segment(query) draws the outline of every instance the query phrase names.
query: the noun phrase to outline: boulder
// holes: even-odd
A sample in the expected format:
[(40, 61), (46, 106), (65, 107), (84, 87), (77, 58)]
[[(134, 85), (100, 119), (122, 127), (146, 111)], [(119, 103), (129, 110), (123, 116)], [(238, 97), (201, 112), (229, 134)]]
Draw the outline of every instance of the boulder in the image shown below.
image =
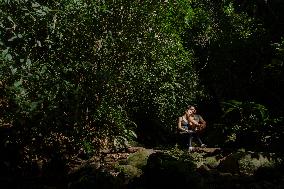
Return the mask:
[(189, 159), (178, 159), (168, 154), (160, 152), (157, 152), (150, 155), (148, 159), (147, 164), (144, 170), (143, 179), (146, 184), (145, 188), (150, 188), (157, 187), (164, 188), (162, 187), (171, 188), (186, 188), (190, 186), (194, 188), (198, 186), (200, 182), (200, 176), (196, 170), (196, 165)]
[(216, 168), (221, 172), (225, 172), (234, 174), (249, 175), (253, 175), (259, 168), (268, 167), (273, 167), (277, 164), (278, 160), (275, 158), (273, 158), (273, 154), (265, 154), (261, 152), (251, 152), (237, 151), (239, 152), (232, 153), (228, 155), (220, 160), (220, 164)]

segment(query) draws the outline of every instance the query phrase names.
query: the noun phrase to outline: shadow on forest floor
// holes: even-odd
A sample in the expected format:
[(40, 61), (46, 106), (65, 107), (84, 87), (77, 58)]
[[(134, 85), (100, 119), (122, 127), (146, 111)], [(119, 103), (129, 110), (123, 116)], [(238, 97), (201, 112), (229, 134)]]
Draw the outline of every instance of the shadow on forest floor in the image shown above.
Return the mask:
[(104, 152), (100, 157), (94, 156), (86, 160), (80, 159), (74, 159), (68, 163), (68, 169), (61, 171), (60, 164), (54, 163), (53, 168), (48, 170), (50, 172), (34, 177), (1, 177), (2, 188), (32, 189), (45, 188), (87, 189), (90, 188), (155, 188), (159, 187), (174, 188), (253, 188), (258, 189), (267, 188), (272, 189), (277, 188), (284, 188), (284, 179), (282, 159), (276, 154), (246, 151), (242, 150), (234, 151), (225, 150), (218, 148), (196, 148), (196, 151), (190, 153), (186, 150), (175, 147), (167, 149), (148, 149), (141, 147), (133, 147), (120, 152)]

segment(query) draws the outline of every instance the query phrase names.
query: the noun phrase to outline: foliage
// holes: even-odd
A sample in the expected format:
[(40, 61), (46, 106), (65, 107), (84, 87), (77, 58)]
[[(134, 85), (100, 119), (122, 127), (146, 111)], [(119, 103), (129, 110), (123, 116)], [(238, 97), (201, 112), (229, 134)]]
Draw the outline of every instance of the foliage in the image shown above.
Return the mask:
[(197, 60), (195, 66), (198, 71), (201, 80), (209, 91), (217, 100), (238, 99), (242, 100), (246, 98), (250, 85), (254, 83), (260, 68), (258, 65), (264, 63), (258, 60), (260, 48), (264, 46), (267, 41), (264, 30), (261, 26), (245, 13), (236, 11), (233, 2), (229, 0), (212, 2), (213, 1), (203, 0), (201, 1), (194, 1), (192, 12), (192, 19), (188, 19), (188, 26), (183, 36), (186, 47), (194, 52)]
[[(185, 20), (187, 24), (182, 35), (182, 39), (186, 48), (191, 51), (196, 59), (194, 66), (197, 70), (200, 81), (204, 84), (211, 97), (211, 102), (207, 100), (207, 104), (214, 104), (214, 112), (210, 112), (215, 115), (214, 120), (207, 120), (214, 122), (208, 129), (208, 140), (213, 141), (214, 144), (224, 143), (225, 139), (223, 138), (222, 133), (228, 139), (232, 141), (241, 140), (240, 135), (246, 139), (244, 133), (249, 132), (252, 141), (256, 136), (257, 140), (268, 146), (275, 145), (280, 147), (281, 139), (283, 135), (283, 103), (281, 99), (284, 93), (280, 91), (283, 81), (283, 72), (281, 72), (283, 64), (281, 33), (283, 36), (283, 29), (272, 26), (270, 22), (277, 24), (283, 18), (283, 14), (278, 11), (284, 4), (279, 2), (260, 3), (245, 1), (244, 2), (227, 0), (217, 1), (200, 0), (202, 1), (190, 1), (190, 18)], [(227, 115), (222, 117), (222, 102), (233, 102), (234, 100), (238, 101), (242, 107), (242, 111), (249, 111), (248, 116), (253, 115), (252, 117), (235, 118), (230, 120), (231, 116)], [(263, 117), (259, 114), (269, 112), (269, 117)], [(265, 14), (260, 13), (260, 10), (266, 10)], [(273, 14), (275, 17), (270, 19)], [(237, 124), (235, 119), (238, 119)]]
[(136, 126), (147, 132), (142, 123), (148, 123), (150, 140), (160, 141), (160, 138), (153, 135), (153, 129), (170, 133), (176, 126), (176, 119), (179, 114), (180, 109), (198, 97), (202, 97), (203, 89), (192, 66), (193, 60), (192, 54), (184, 49), (180, 36), (184, 23), (182, 19), (187, 13), (184, 8), (188, 8), (188, 4), (183, 1), (171, 1), (162, 3), (154, 1), (141, 2), (137, 1), (85, 1), (81, 0), (71, 1), (20, 1), (0, 1), (1, 15), (0, 31), (1, 61), (0, 68), (2, 94), (1, 98), (7, 104), (1, 114), (1, 124), (10, 123), (9, 128), (14, 131), (6, 136), (3, 143), (10, 143), (18, 145), (28, 159), (35, 159), (39, 156), (49, 156), (57, 151), (60, 155), (75, 154), (81, 150), (89, 154), (93, 152), (97, 153), (104, 148), (120, 148), (127, 144), (128, 140), (136, 139)]
[[(179, 148), (179, 147), (180, 146), (176, 145), (172, 148), (171, 148), (165, 152), (164, 153), (174, 158), (179, 161), (198, 161), (198, 157), (197, 159), (198, 154), (196, 153), (191, 154), (188, 152), (188, 148), (184, 149)], [(201, 155), (200, 156), (201, 158)]]
[[(277, 140), (278, 142), (283, 135), (283, 131), (279, 128), (275, 127), (281, 122), (281, 118), (272, 118), (266, 107), (260, 104), (253, 102), (242, 102), (234, 100), (230, 100), (232, 101), (223, 102), (223, 117), (220, 125), (217, 126), (221, 128), (224, 135), (227, 136), (225, 143), (233, 143), (237, 142), (240, 146), (253, 147), (256, 149), (260, 147), (262, 148), (266, 146), (267, 147), (273, 145)], [(278, 132), (275, 132), (275, 128), (277, 128)]]
[(250, 175), (254, 174), (257, 169), (262, 168), (275, 168), (279, 160), (270, 158), (262, 155), (263, 154), (258, 154), (259, 157), (258, 158), (254, 158), (253, 155), (249, 154), (247, 154), (239, 160), (240, 168), (241, 173)]

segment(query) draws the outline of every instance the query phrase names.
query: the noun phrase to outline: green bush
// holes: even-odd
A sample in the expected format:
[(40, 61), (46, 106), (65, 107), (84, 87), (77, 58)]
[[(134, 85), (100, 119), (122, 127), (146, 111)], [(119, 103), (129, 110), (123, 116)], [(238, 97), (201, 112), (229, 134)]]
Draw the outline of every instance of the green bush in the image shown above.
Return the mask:
[[(2, 97), (7, 105), (1, 116), (1, 123), (8, 122), (16, 130), (5, 142), (23, 144), (29, 157), (42, 153), (48, 156), (46, 149), (50, 151), (59, 151), (63, 154), (70, 153), (77, 153), (80, 149), (97, 152), (104, 148), (122, 148), (127, 141), (135, 139), (137, 126), (147, 132), (141, 121), (149, 124), (148, 138), (160, 140), (165, 135), (169, 134), (176, 126), (176, 121), (181, 109), (196, 98), (202, 96), (202, 86), (200, 89), (197, 75), (192, 66), (193, 60), (192, 54), (186, 51), (183, 47), (180, 35), (184, 21), (175, 22), (176, 18), (186, 16), (187, 4), (182, 1), (161, 4), (155, 1), (140, 2), (134, 1), (60, 1), (39, 2), (35, 0), (27, 1), (1, 1), (0, 6), (1, 10), (0, 39), (1, 52), (0, 67), (1, 86), (4, 92)], [(157, 129), (157, 135), (153, 135), (153, 129)]]
[[(223, 116), (219, 123), (215, 125), (216, 129), (220, 131), (224, 134), (224, 144), (235, 144), (235, 148), (237, 146), (251, 148), (255, 150), (261, 150), (270, 148), (270, 150), (275, 150), (279, 148), (280, 137), (284, 134), (281, 128), (277, 127), (281, 121), (281, 117), (276, 118), (271, 115), (268, 110), (265, 106), (254, 102), (242, 102), (234, 100), (230, 100), (232, 101), (223, 102)], [(278, 130), (278, 132), (274, 131)]]

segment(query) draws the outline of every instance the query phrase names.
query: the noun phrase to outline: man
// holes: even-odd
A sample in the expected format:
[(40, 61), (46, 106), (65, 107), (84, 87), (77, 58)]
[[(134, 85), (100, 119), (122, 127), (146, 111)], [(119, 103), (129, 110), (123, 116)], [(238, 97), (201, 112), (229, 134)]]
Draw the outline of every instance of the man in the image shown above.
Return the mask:
[[(196, 109), (193, 105), (189, 105), (188, 108), (192, 113), (189, 117), (189, 121), (191, 129), (192, 129), (192, 133), (191, 135), (196, 137), (199, 142), (202, 148), (206, 147), (206, 146), (202, 141), (199, 136), (199, 134), (206, 126), (206, 122), (202, 117), (201, 115), (196, 114)], [(194, 149), (191, 145), (191, 143), (192, 137), (190, 137), (190, 144), (189, 151), (193, 151)]]
[(191, 105), (190, 106), (189, 104), (188, 109), (192, 111), (192, 119), (193, 121), (191, 123), (192, 129), (193, 127), (195, 131), (199, 133), (204, 130), (206, 126), (206, 122), (202, 117), (202, 116), (197, 114), (196, 111), (197, 113), (195, 106)]
[(198, 131), (200, 131), (200, 128), (204, 126), (205, 128), (206, 123), (202, 118), (201, 116), (195, 116), (194, 112), (196, 112), (194, 107), (192, 106), (188, 106), (185, 111), (183, 115), (178, 118), (178, 128), (181, 134), (186, 134), (188, 141), (189, 152), (194, 151), (195, 148), (192, 146), (192, 142), (194, 138), (197, 140), (201, 147), (206, 147), (205, 143), (204, 145), (203, 143), (199, 136)]

